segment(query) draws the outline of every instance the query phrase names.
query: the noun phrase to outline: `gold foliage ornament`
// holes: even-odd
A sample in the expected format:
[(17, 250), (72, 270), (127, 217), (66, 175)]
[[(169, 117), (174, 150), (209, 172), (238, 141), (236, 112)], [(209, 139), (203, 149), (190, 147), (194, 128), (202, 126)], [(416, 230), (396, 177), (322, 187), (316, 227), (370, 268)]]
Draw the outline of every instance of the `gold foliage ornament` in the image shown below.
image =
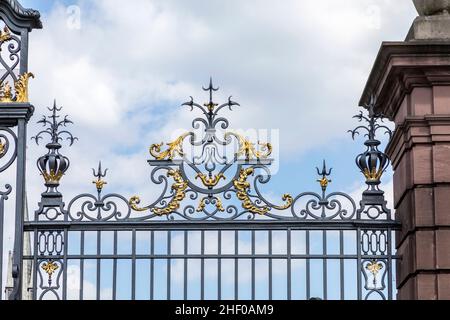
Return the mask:
[(164, 144), (165, 143), (157, 144), (153, 144), (150, 148), (150, 154), (157, 160), (161, 160), (159, 161), (166, 160), (172, 160), (178, 155), (181, 157), (185, 156), (184, 155), (183, 146), (183, 142), (185, 138), (192, 134), (191, 133), (187, 133), (179, 137), (174, 141), (170, 143), (167, 143), (168, 149), (162, 152), (161, 151)]
[(383, 170), (378, 170), (375, 168), (374, 168), (370, 171), (369, 169), (365, 169), (363, 173), (367, 181), (379, 181), (381, 178), (383, 174)]
[(42, 265), (42, 269), (49, 275), (50, 278), (54, 273), (55, 271), (59, 269), (59, 266), (53, 261), (48, 261)]
[[(174, 191), (174, 195), (171, 200), (166, 207), (160, 208), (151, 208), (151, 212), (161, 216), (170, 214), (174, 212), (180, 208), (180, 203), (185, 199), (186, 195), (186, 190), (188, 187), (188, 182), (184, 181), (180, 170), (169, 170), (167, 174), (168, 177), (172, 177), (175, 182), (172, 186), (172, 190)], [(147, 211), (149, 208), (140, 208), (139, 205), (141, 201), (138, 196), (134, 196), (129, 200), (129, 204), (132, 209), (139, 212)]]
[[(248, 168), (240, 170), (239, 178), (233, 182), (237, 192), (237, 197), (242, 203), (242, 207), (252, 213), (257, 214), (264, 215), (271, 211), (271, 207), (267, 206), (258, 206), (253, 203), (248, 194), (250, 188), (250, 184), (247, 180), (249, 176), (254, 174), (254, 168)], [(285, 210), (291, 207), (293, 203), (293, 198), (290, 194), (285, 194), (281, 199), (287, 203), (282, 206), (273, 206), (274, 209), (281, 210)]]
[(0, 84), (0, 103), (25, 103), (29, 102), (28, 91), (28, 84), (30, 78), (34, 78), (34, 74), (29, 72), (19, 76), (18, 80), (14, 82), (15, 96), (13, 98), (12, 89), (9, 82), (5, 81)]
[(63, 172), (54, 173), (56, 172), (52, 169), (51, 171), (50, 169), (50, 173), (45, 172), (41, 174), (43, 176), (46, 183), (49, 184), (59, 184), (60, 181), (64, 174)]
[[(225, 211), (221, 198), (213, 197), (212, 200), (214, 200), (215, 205), (218, 211), (223, 212)], [(209, 197), (204, 197), (200, 202), (198, 208), (197, 207), (197, 212), (203, 212), (206, 207), (206, 201), (208, 198)], [(213, 203), (213, 201), (210, 201), (210, 203)]]
[(213, 177), (209, 177), (201, 173), (199, 173), (196, 177), (196, 179), (201, 179), (202, 183), (207, 187), (211, 188), (217, 186), (221, 179), (226, 180), (226, 178), (224, 174), (223, 173), (219, 173), (219, 174)]
[(3, 30), (4, 31), (0, 31), (0, 52), (1, 50), (1, 46), (2, 44), (7, 42), (11, 40), (12, 39), (10, 30), (9, 29), (6, 25)]
[(383, 265), (379, 262), (375, 260), (372, 260), (371, 262), (366, 265), (366, 269), (374, 276), (375, 276), (383, 269)]
[(4, 143), (0, 140), (0, 158), (1, 158), (5, 155), (6, 149), (6, 144)]
[(254, 158), (258, 160), (262, 159), (266, 159), (272, 154), (273, 148), (270, 143), (262, 143), (258, 142), (259, 147), (260, 145), (259, 151), (255, 146), (255, 144), (251, 142), (242, 136), (236, 133), (230, 132), (225, 134), (225, 140), (232, 136), (237, 137), (239, 145), (239, 149), (236, 156), (245, 156), (245, 159), (248, 161)]

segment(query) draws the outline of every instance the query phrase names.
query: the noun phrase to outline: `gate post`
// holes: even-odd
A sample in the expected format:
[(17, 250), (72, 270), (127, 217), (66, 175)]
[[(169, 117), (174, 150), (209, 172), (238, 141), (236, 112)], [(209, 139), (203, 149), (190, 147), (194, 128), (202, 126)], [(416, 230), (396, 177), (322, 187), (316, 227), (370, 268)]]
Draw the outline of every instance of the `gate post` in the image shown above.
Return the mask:
[(369, 102), (372, 93), (377, 97), (376, 111), (384, 114), (395, 122), (396, 130), (385, 152), (391, 157), (394, 170), (394, 202), (397, 217), (403, 225), (402, 231), (398, 232), (396, 242), (399, 258), (397, 270), (398, 299), (450, 299), (450, 13), (450, 7), (447, 1), (426, 0), (422, 1), (414, 1), (420, 15), (414, 22), (405, 42), (383, 42), (360, 102), (361, 107)]
[[(16, 200), (15, 205), (15, 226), (14, 243), (12, 267), (13, 289), (8, 299), (22, 299), (22, 286), (23, 230), (23, 224), (25, 208), (25, 184), (27, 124), (35, 108), (28, 102), (28, 79), (35, 76), (28, 72), (28, 35), (34, 28), (42, 28), (39, 11), (25, 9), (15, 0), (2, 0), (0, 4), (0, 20), (2, 24), (0, 35), (0, 50), (4, 55), (0, 55), (0, 62), (3, 69), (0, 73), (0, 162), (0, 173), (5, 172), (16, 160), (16, 182), (14, 188)], [(3, 206), (5, 198), (2, 189), (0, 189), (1, 199), (0, 204), (2, 208), (0, 208), (1, 215), (0, 228), (3, 229)], [(3, 230), (0, 231), (0, 255), (3, 255)], [(11, 185), (6, 185), (7, 190), (11, 189)], [(0, 273), (3, 266), (0, 265)], [(0, 276), (0, 288), (2, 287)], [(0, 185), (3, 189), (5, 186)]]

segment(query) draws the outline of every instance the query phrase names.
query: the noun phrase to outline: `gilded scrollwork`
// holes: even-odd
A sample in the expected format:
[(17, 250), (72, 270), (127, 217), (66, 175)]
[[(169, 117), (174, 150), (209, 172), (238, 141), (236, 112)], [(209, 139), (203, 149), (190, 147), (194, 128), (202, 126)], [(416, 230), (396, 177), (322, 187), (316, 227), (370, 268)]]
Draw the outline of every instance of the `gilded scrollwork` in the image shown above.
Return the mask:
[(272, 154), (273, 150), (272, 144), (268, 143), (264, 143), (258, 142), (259, 149), (255, 146), (256, 145), (241, 135), (233, 132), (229, 132), (225, 134), (225, 139), (229, 139), (233, 135), (238, 141), (239, 148), (237, 154), (238, 157), (244, 156), (247, 161), (254, 159), (260, 160), (261, 159), (267, 159)]
[(217, 210), (221, 212), (224, 212), (225, 210), (221, 199), (217, 197), (211, 197), (213, 198), (207, 197), (205, 197), (201, 199), (197, 209), (197, 212), (202, 212), (205, 210), (207, 203), (209, 203), (214, 204)]
[(238, 199), (242, 202), (242, 207), (252, 213), (257, 214), (264, 215), (268, 213), (273, 208), (279, 210), (285, 210), (291, 207), (293, 203), (293, 197), (287, 194), (283, 195), (283, 201), (286, 201), (286, 204), (282, 206), (273, 206), (271, 207), (267, 205), (263, 206), (257, 206), (251, 199), (249, 195), (250, 183), (247, 181), (249, 176), (254, 174), (254, 168), (249, 168), (240, 170), (239, 178), (234, 181), (234, 186), (238, 192), (236, 194)]
[(167, 215), (174, 212), (180, 208), (180, 204), (186, 196), (186, 190), (188, 187), (188, 182), (184, 181), (182, 176), (180, 170), (169, 170), (167, 174), (169, 178), (172, 177), (175, 182), (172, 186), (172, 190), (174, 191), (174, 195), (172, 199), (166, 207), (160, 208), (152, 208), (151, 211), (156, 214), (161, 216), (162, 215)]
[(184, 157), (183, 144), (184, 140), (192, 133), (186, 133), (177, 138), (176, 140), (170, 143), (166, 143), (168, 148), (164, 151), (162, 151), (162, 146), (163, 148), (164, 143), (158, 144), (153, 144), (150, 148), (150, 154), (157, 160), (173, 160), (177, 156)]
[(226, 178), (224, 174), (222, 173), (217, 174), (219, 175), (212, 176), (208, 176), (204, 174), (200, 173), (196, 176), (196, 179), (200, 179), (205, 186), (211, 188), (216, 187), (220, 181), (221, 179), (226, 180)]

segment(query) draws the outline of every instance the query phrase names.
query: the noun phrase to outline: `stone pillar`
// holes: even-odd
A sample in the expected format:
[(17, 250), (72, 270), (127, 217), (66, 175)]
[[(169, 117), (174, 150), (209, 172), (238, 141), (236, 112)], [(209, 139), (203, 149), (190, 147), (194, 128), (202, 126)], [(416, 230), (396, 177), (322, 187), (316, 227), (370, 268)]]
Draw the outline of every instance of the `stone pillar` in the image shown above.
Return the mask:
[(397, 219), (403, 224), (402, 231), (397, 233), (396, 240), (398, 254), (401, 258), (397, 264), (397, 277), (398, 299), (450, 299), (450, 16), (447, 7), (426, 11), (427, 7), (441, 4), (447, 6), (448, 1), (420, 0), (414, 1), (421, 15), (415, 20), (406, 40), (402, 42), (386, 42), (382, 45), (360, 102), (361, 107), (367, 103), (373, 93), (377, 98), (376, 112), (381, 112), (395, 122), (396, 131), (385, 152), (391, 157), (394, 172), (394, 201)]

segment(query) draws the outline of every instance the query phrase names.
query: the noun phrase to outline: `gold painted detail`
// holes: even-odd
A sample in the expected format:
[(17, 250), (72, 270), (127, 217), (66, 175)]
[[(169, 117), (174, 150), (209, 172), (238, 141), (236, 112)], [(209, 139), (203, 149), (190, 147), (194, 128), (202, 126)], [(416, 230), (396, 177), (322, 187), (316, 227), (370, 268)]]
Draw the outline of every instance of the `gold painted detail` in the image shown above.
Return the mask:
[[(248, 190), (250, 189), (250, 184), (247, 180), (249, 176), (254, 174), (254, 168), (248, 168), (246, 169), (242, 169), (237, 180), (233, 181), (235, 187), (237, 191), (237, 197), (242, 203), (242, 207), (252, 213), (257, 214), (264, 215), (268, 213), (272, 209), (268, 206), (258, 206), (253, 203), (250, 198), (248, 194)], [(290, 194), (286, 194), (281, 198), (287, 203), (282, 206), (273, 206), (274, 209), (281, 210), (285, 210), (291, 207), (293, 203), (293, 198)]]
[(102, 191), (103, 187), (108, 183), (100, 178), (102, 177), (98, 177), (98, 179), (93, 181), (92, 183), (96, 185), (96, 187), (99, 192)]
[(208, 108), (208, 111), (213, 112), (216, 106), (217, 108), (218, 104), (211, 102), (208, 103), (205, 103), (204, 106)]
[[(220, 198), (214, 197), (216, 198), (211, 198), (215, 200), (215, 205), (218, 211), (222, 212), (226, 211), (225, 210), (223, 206), (222, 200)], [(206, 201), (208, 198), (209, 197), (204, 197), (200, 202), (198, 208), (197, 207), (197, 212), (203, 212), (206, 206)]]
[(45, 172), (41, 174), (43, 175), (44, 179), (47, 184), (59, 184), (60, 181), (64, 173), (61, 172), (55, 173), (56, 172), (52, 169), (49, 173)]
[(316, 181), (319, 182), (321, 187), (323, 188), (327, 188), (329, 184), (329, 183), (333, 182), (326, 177), (324, 177)]
[(201, 179), (202, 183), (207, 187), (212, 187), (210, 188), (217, 186), (221, 179), (226, 180), (226, 178), (223, 173), (221, 173), (213, 177), (209, 177), (201, 173), (199, 173), (196, 177), (196, 179)]
[(150, 210), (157, 215), (167, 215), (174, 212), (180, 208), (180, 204), (186, 196), (185, 192), (188, 187), (188, 182), (184, 181), (180, 170), (170, 170), (167, 175), (173, 178), (175, 182), (172, 186), (172, 190), (176, 192), (172, 199), (169, 203), (165, 208), (154, 208)]
[(8, 82), (0, 83), (0, 103), (8, 103), (13, 102), (12, 88), (11, 87)]
[[(9, 29), (6, 25), (3, 30), (4, 31), (0, 31), (0, 46), (4, 43), (10, 41), (12, 39), (10, 30)], [(1, 47), (0, 50), (1, 52)]]
[(48, 275), (50, 279), (55, 272), (55, 271), (59, 269), (59, 266), (53, 261), (49, 261), (45, 263), (41, 267)]
[(143, 212), (148, 210), (148, 208), (140, 208), (139, 205), (141, 202), (141, 200), (139, 196), (134, 196), (130, 198), (129, 203), (130, 206), (132, 210), (139, 212)]
[(373, 168), (371, 172), (369, 169), (365, 169), (363, 173), (367, 180), (368, 181), (379, 181), (381, 178), (383, 174), (383, 170), (378, 170), (375, 168)]
[[(188, 187), (188, 182), (184, 181), (180, 170), (169, 170), (167, 174), (168, 177), (172, 177), (175, 182), (172, 186), (172, 190), (174, 191), (174, 195), (171, 200), (166, 207), (162, 208), (152, 208), (150, 211), (158, 215), (167, 215), (174, 212), (180, 208), (180, 203), (185, 199), (186, 195), (186, 190)], [(142, 212), (147, 210), (150, 208), (142, 208), (138, 206), (141, 201), (138, 196), (134, 196), (129, 200), (129, 204), (131, 208), (135, 211)]]
[(289, 194), (285, 194), (282, 196), (282, 200), (287, 203), (286, 204), (282, 206), (273, 206), (274, 209), (281, 210), (285, 210), (289, 209), (292, 205), (294, 200), (293, 201), (293, 197)]
[(2, 158), (5, 154), (6, 150), (6, 146), (0, 139), (0, 158)]
[(272, 154), (273, 148), (270, 143), (262, 143), (258, 141), (259, 148), (256, 148), (254, 143), (251, 142), (242, 136), (238, 134), (234, 133), (226, 133), (224, 138), (228, 139), (230, 136), (234, 136), (238, 139), (239, 145), (239, 149), (236, 156), (244, 156), (247, 161), (254, 158), (258, 160), (267, 158)]
[(34, 74), (29, 72), (19, 76), (19, 80), (15, 82), (16, 102), (20, 103), (24, 103), (29, 102), (28, 93), (28, 83), (30, 78), (34, 78)]
[(10, 103), (14, 102), (19, 103), (24, 103), (29, 102), (28, 91), (28, 87), (29, 79), (34, 77), (34, 73), (25, 73), (19, 76), (18, 80), (14, 83), (15, 97), (13, 97), (12, 90), (11, 86), (10, 86), (9, 82), (5, 81), (0, 84), (0, 103)]
[(248, 194), (248, 190), (250, 189), (250, 184), (247, 180), (249, 176), (254, 174), (254, 168), (249, 168), (247, 169), (242, 169), (239, 175), (239, 179), (233, 182), (235, 187), (237, 191), (237, 197), (242, 203), (242, 207), (252, 213), (264, 215), (270, 211), (270, 208), (267, 206), (260, 207), (255, 205), (251, 200)]
[(167, 143), (168, 149), (162, 152), (161, 153), (161, 149), (164, 144), (162, 141), (160, 144), (153, 144), (150, 148), (150, 154), (157, 160), (173, 160), (177, 155), (177, 153), (180, 157), (184, 156), (183, 145), (184, 138), (185, 140), (190, 134), (191, 133), (187, 133), (179, 137), (174, 141), (170, 143)]
[(366, 265), (366, 269), (370, 272), (375, 276), (383, 269), (383, 265), (377, 261), (375, 260), (372, 261)]

